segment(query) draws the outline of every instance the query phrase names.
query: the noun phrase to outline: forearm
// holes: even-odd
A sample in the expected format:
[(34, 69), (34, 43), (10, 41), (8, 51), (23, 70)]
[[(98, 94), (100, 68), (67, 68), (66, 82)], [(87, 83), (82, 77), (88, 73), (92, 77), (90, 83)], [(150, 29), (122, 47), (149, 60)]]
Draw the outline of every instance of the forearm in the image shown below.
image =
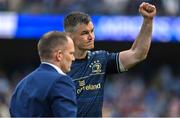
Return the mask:
[(142, 26), (139, 34), (134, 42), (132, 46), (129, 50), (127, 50), (120, 52), (119, 57), (120, 61), (126, 70), (132, 67), (138, 63), (146, 58), (149, 51), (149, 50), (151, 43), (152, 33), (153, 23), (153, 19), (156, 14), (156, 8), (155, 6), (148, 3), (143, 2), (140, 6), (139, 9), (139, 11), (144, 18)]
[(140, 61), (146, 58), (149, 51), (149, 50), (151, 43), (152, 34), (153, 24), (153, 19), (149, 18), (144, 18), (144, 20), (139, 34), (137, 38), (134, 42), (131, 48), (131, 50), (133, 50), (135, 54), (137, 59)]

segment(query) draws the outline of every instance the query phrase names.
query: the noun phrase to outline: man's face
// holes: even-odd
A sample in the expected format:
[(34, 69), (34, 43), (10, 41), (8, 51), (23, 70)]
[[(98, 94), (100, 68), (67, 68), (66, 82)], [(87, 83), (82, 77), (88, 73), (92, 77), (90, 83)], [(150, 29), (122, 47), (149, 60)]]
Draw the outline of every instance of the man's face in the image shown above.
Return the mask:
[(75, 60), (74, 55), (74, 50), (75, 52), (74, 48), (74, 44), (72, 40), (72, 38), (71, 40), (69, 36), (68, 38), (68, 42), (65, 46), (65, 48), (63, 52), (62, 53), (61, 70), (62, 69), (64, 73), (65, 71), (65, 73), (70, 71), (71, 69), (71, 65), (73, 60)]
[(89, 50), (94, 48), (94, 37), (95, 39), (94, 31), (94, 27), (92, 22), (87, 23), (89, 24), (82, 24), (84, 23), (78, 24), (77, 25), (75, 28), (75, 30), (72, 34), (72, 38), (74, 42), (75, 48), (79, 49), (80, 50)]

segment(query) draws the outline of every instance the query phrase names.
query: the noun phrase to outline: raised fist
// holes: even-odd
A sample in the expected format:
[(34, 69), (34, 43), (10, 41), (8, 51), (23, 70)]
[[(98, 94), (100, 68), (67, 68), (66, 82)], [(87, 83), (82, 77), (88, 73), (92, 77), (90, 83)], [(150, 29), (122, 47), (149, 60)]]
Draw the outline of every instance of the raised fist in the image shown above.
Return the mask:
[(139, 11), (142, 15), (143, 17), (147, 18), (151, 18), (152, 19), (156, 14), (156, 7), (154, 5), (144, 2), (139, 6)]

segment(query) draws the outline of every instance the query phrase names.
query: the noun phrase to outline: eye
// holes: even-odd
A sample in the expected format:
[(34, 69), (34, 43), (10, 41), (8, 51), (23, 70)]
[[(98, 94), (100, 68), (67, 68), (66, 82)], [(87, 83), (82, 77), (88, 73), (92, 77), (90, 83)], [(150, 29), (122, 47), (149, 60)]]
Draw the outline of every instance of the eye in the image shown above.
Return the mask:
[(91, 31), (92, 34), (94, 31), (94, 27)]
[(84, 31), (80, 34), (83, 35), (89, 34), (88, 33), (88, 31)]
[(74, 52), (70, 52), (71, 55), (74, 55)]

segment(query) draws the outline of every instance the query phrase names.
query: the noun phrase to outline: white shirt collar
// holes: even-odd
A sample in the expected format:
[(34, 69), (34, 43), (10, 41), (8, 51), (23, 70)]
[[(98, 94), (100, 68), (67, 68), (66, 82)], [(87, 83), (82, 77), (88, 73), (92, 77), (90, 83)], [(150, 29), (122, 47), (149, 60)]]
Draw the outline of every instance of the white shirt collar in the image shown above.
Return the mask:
[(51, 63), (46, 62), (42, 62), (42, 64), (47, 64), (51, 66), (60, 74), (66, 75), (60, 68), (55, 65)]

